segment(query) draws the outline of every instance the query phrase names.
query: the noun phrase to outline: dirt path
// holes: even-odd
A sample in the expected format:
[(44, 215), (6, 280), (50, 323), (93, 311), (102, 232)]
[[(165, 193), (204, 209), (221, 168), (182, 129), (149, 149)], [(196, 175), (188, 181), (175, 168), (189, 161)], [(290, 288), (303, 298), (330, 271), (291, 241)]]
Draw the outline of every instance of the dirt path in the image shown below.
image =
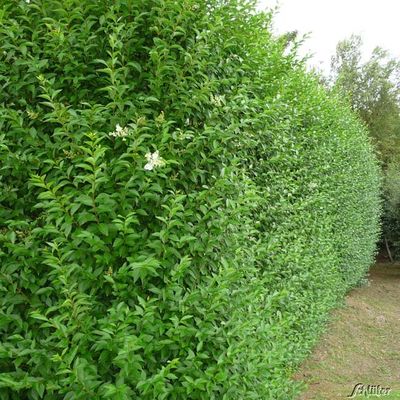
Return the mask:
[[(390, 395), (373, 396), (357, 395), (352, 398), (359, 399), (365, 398), (374, 399), (400, 399), (400, 265), (378, 264), (370, 270), (369, 285), (352, 290), (346, 298), (346, 305), (334, 312), (331, 324), (310, 357), (303, 365), (296, 378), (305, 382), (309, 387), (298, 400), (317, 400), (346, 399), (352, 392), (355, 385), (361, 382), (364, 386), (364, 393), (368, 392), (367, 385), (379, 385), (383, 388), (391, 387)], [(369, 393), (373, 393), (375, 389), (370, 386)]]

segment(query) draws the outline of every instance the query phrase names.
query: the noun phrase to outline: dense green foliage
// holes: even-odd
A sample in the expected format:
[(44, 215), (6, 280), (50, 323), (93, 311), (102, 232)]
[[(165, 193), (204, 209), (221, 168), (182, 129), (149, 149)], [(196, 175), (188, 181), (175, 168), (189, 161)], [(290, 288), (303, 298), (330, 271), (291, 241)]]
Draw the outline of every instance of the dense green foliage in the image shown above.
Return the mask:
[(25, 1), (4, 0), (0, 12), (0, 161), (0, 288), (2, 295), (0, 313), (0, 399), (292, 399), (298, 388), (289, 378), (314, 343), (330, 309), (349, 287), (359, 282), (372, 261), (378, 232), (379, 192), (378, 167), (363, 127), (339, 98), (328, 95), (312, 76), (307, 75), (293, 53), (284, 56), (286, 45), (269, 34), (270, 16), (254, 12), (254, 5), (244, 1), (100, 0), (37, 0)]

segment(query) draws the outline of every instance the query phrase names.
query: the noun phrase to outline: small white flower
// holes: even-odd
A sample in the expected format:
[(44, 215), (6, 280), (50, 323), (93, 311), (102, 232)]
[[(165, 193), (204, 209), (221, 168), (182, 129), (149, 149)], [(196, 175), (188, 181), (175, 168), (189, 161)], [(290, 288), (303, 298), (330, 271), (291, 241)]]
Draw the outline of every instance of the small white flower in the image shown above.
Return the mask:
[(154, 170), (152, 169), (158, 166), (161, 166), (165, 164), (165, 161), (159, 156), (159, 152), (158, 150), (153, 153), (147, 153), (145, 156), (148, 162), (147, 163), (144, 167), (145, 170)]
[(108, 135), (115, 137), (122, 137), (124, 141), (125, 140), (127, 139), (125, 137), (129, 135), (129, 131), (127, 127), (122, 127), (118, 124), (117, 124), (114, 132), (112, 132)]
[(25, 0), (25, 1), (28, 5), (30, 2), (30, 0)]

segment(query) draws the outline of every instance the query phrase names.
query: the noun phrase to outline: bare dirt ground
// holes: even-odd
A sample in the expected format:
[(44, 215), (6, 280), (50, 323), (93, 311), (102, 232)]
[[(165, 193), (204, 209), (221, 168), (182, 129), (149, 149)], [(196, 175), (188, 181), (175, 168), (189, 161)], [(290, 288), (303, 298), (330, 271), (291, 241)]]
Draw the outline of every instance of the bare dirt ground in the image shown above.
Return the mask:
[(347, 296), (344, 307), (334, 311), (330, 325), (311, 355), (296, 375), (296, 379), (306, 382), (308, 388), (298, 400), (319, 400), (346, 399), (352, 392), (355, 385), (361, 383), (365, 385), (379, 385), (383, 388), (392, 388), (388, 395), (375, 396), (358, 395), (352, 398), (387, 399), (400, 399), (400, 264), (378, 264), (371, 269), (368, 285), (352, 290)]

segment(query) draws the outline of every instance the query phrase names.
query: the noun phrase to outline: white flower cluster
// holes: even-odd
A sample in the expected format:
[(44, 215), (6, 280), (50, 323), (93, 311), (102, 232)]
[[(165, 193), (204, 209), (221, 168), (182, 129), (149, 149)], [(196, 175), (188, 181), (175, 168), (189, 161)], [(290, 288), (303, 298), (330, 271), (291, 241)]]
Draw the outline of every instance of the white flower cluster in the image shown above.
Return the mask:
[(153, 153), (147, 153), (145, 156), (148, 162), (147, 163), (144, 167), (145, 170), (154, 170), (152, 169), (158, 166), (161, 166), (165, 164), (165, 161), (159, 156), (159, 152), (158, 150)]
[(111, 132), (109, 135), (113, 137), (122, 137), (125, 142), (127, 136), (129, 135), (129, 131), (127, 127), (122, 128), (119, 124), (117, 124), (114, 132)]

